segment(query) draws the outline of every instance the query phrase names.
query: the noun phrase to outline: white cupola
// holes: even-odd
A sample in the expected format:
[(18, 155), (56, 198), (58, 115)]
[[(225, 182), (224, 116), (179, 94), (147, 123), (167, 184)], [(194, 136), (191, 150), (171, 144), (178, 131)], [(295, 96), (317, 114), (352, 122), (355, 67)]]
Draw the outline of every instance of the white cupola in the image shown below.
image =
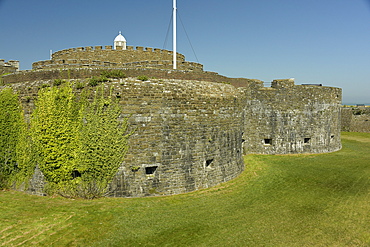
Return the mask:
[(121, 30), (114, 40), (114, 48), (115, 50), (118, 46), (122, 47), (122, 50), (126, 50), (126, 40), (122, 34), (121, 35)]

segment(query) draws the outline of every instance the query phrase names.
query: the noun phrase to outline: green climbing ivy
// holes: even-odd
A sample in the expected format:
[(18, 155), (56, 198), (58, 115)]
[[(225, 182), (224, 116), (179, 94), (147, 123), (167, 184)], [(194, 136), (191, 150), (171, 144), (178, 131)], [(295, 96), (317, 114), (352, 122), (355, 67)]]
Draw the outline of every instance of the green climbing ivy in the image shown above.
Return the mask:
[(81, 119), (81, 114), (77, 104), (71, 86), (67, 86), (46, 88), (40, 90), (36, 103), (36, 107), (32, 115), (31, 124), (31, 132), (33, 141), (38, 155), (37, 160), (40, 168), (48, 182), (59, 184), (59, 182), (71, 180), (72, 176), (72, 172), (76, 166), (76, 160), (79, 144), (78, 136)]
[(21, 107), (20, 103), (18, 99), (18, 95), (14, 93), (12, 89), (7, 87), (0, 91), (0, 188), (9, 186), (9, 182), (12, 175), (13, 175), (18, 171), (17, 160), (16, 161), (17, 153), (17, 144), (20, 137), (24, 122), (23, 115), (23, 111)]
[(107, 193), (108, 185), (112, 180), (123, 160), (128, 148), (128, 139), (131, 134), (126, 132), (128, 127), (127, 118), (121, 118), (121, 108), (116, 98), (110, 92), (104, 92), (104, 85), (91, 92), (86, 90), (75, 96), (69, 81), (57, 86), (41, 88), (29, 124), (25, 121), (22, 108), (17, 96), (10, 87), (0, 90), (0, 186), (5, 187), (10, 185), (27, 187), (29, 180), (34, 172), (37, 164), (43, 174), (47, 183), (46, 193), (51, 194), (58, 194), (68, 197), (96, 198)]
[(74, 95), (71, 86), (68, 84), (60, 87), (44, 88), (40, 92), (32, 118), (31, 125), (32, 138), (37, 150), (39, 166), (48, 182), (48, 193), (58, 193), (67, 197), (75, 197), (94, 198), (105, 194), (109, 183), (118, 170), (128, 148), (127, 119), (120, 119), (121, 109), (115, 97), (105, 95), (102, 84), (94, 93), (82, 93), (79, 98)]
[[(110, 181), (116, 172), (128, 148), (127, 141), (130, 134), (127, 133), (127, 119), (120, 119), (121, 109), (116, 98), (110, 94), (107, 98), (104, 95), (104, 90), (101, 86), (95, 93), (93, 102), (88, 104), (83, 107), (83, 124), (80, 132), (81, 136), (81, 145), (79, 157), (79, 172), (95, 181), (102, 180)], [(104, 173), (104, 177), (100, 176)]]

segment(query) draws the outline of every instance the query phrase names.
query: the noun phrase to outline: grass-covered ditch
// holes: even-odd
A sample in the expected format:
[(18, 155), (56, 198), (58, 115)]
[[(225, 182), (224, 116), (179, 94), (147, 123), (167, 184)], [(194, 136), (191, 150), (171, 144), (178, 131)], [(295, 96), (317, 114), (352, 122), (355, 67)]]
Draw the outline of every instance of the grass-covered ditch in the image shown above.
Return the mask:
[(343, 149), (335, 153), (316, 155), (245, 155), (246, 171), (236, 179), (212, 188), (186, 194), (166, 197), (131, 198), (102, 198), (93, 200), (69, 199), (58, 197), (38, 197), (14, 191), (0, 191), (0, 246), (188, 246), (370, 246), (370, 134), (358, 133), (342, 133)]

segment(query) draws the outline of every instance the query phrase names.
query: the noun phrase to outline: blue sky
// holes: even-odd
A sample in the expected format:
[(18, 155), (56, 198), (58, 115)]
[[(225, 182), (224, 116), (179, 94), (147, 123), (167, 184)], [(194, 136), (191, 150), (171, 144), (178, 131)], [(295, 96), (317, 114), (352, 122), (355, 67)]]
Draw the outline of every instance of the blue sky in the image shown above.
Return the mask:
[[(316, 83), (343, 88), (343, 103), (370, 103), (370, 0), (197, 0), (177, 0), (178, 12), (182, 21), (178, 20), (178, 52), (183, 53), (189, 61), (198, 61), (203, 64), (205, 70), (214, 71), (226, 76), (258, 79), (269, 82), (274, 79), (295, 78), (296, 84)], [(127, 38), (128, 45), (172, 49), (171, 36), (165, 42), (172, 11), (172, 0), (108, 0), (104, 1), (92, 0), (87, 1), (69, 0), (0, 0), (0, 58), (7, 60), (20, 60), (21, 69), (31, 69), (32, 62), (49, 59), (49, 52), (73, 47), (103, 45), (111, 45), (119, 30)], [(195, 56), (187, 38), (186, 32), (195, 51)], [(181, 22), (185, 25), (186, 33), (182, 27)]]

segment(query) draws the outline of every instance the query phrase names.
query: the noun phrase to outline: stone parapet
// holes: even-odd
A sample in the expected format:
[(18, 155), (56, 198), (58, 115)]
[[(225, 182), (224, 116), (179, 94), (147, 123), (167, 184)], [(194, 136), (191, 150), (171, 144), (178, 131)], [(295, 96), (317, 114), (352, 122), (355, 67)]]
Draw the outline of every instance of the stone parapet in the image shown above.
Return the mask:
[(0, 75), (9, 73), (13, 73), (17, 71), (19, 71), (19, 61), (15, 60), (10, 60), (7, 62), (6, 63), (4, 59), (0, 59)]
[[(151, 61), (172, 60), (173, 56), (173, 52), (168, 50), (138, 46), (134, 48), (133, 46), (127, 46), (127, 50), (115, 50), (110, 46), (104, 46), (106, 47), (98, 46), (93, 47), (90, 46), (86, 47), (82, 47), (66, 49), (52, 53), (52, 60), (57, 60), (80, 59), (97, 60), (113, 62), (118, 63), (126, 63), (142, 61)], [(177, 53), (177, 60), (181, 62), (186, 60), (184, 54)]]
[(351, 132), (370, 132), (370, 107), (342, 107), (341, 112), (342, 117), (341, 121), (342, 131)]
[(246, 102), (245, 114), (250, 117), (246, 121), (244, 138), (245, 140), (244, 149), (244, 153), (273, 154), (312, 153), (319, 153), (332, 152), (341, 149), (340, 130), (341, 132), (341, 89), (337, 88), (308, 85), (294, 85), (294, 81), (290, 80), (277, 80), (272, 83), (272, 88), (259, 87), (243, 89), (248, 98)]
[[(139, 61), (127, 63), (120, 63), (105, 61), (94, 60), (82, 59), (59, 59), (55, 60), (50, 60), (40, 61), (33, 63), (33, 70), (55, 69), (82, 68), (86, 67), (95, 68), (114, 68), (144, 68), (146, 67), (151, 68), (168, 69), (172, 69), (173, 65), (173, 60), (149, 61)], [(192, 62), (183, 61), (177, 64), (178, 70), (203, 71), (203, 65), (198, 63)]]

